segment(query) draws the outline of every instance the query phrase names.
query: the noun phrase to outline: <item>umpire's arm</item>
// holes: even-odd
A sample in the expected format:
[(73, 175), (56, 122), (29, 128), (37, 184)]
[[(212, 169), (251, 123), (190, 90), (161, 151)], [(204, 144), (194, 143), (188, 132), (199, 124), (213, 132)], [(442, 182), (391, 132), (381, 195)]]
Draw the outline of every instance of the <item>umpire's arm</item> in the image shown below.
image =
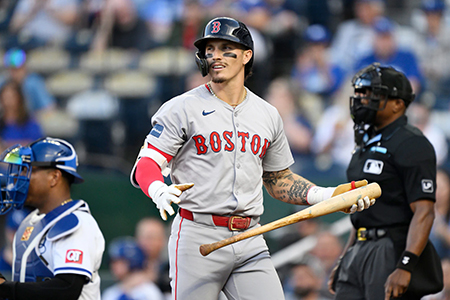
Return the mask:
[(410, 224), (407, 239), (406, 250), (420, 256), (426, 245), (428, 240), (429, 236), (435, 217), (434, 202), (427, 200), (421, 200), (411, 203), (410, 206), (414, 214), (414, 215)]
[[(434, 220), (435, 215), (434, 210), (434, 202), (427, 200), (419, 200), (409, 204), (414, 214), (410, 224), (407, 237), (405, 253), (409, 254), (412, 258), (420, 256), (428, 241), (429, 236)], [(404, 293), (408, 287), (411, 279), (411, 272), (401, 268), (396, 268), (395, 270), (388, 278), (385, 285), (385, 298), (386, 300), (390, 299), (390, 296), (397, 297)]]

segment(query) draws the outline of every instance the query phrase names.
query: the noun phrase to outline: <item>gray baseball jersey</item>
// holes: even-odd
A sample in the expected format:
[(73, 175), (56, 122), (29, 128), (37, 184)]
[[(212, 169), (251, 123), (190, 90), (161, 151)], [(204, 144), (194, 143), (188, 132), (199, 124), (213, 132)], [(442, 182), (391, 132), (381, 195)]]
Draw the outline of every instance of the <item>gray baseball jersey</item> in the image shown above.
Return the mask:
[(283, 123), (277, 109), (247, 89), (247, 97), (241, 104), (234, 108), (211, 94), (205, 84), (166, 102), (151, 119), (153, 127), (146, 140), (160, 150), (174, 157), (170, 162), (171, 178), (174, 183), (194, 182), (194, 187), (184, 192), (180, 197), (180, 207), (199, 213), (209, 213), (221, 215), (232, 214), (244, 216), (260, 216), (263, 212), (262, 173), (266, 171), (278, 171), (289, 167), (294, 161), (283, 128)]

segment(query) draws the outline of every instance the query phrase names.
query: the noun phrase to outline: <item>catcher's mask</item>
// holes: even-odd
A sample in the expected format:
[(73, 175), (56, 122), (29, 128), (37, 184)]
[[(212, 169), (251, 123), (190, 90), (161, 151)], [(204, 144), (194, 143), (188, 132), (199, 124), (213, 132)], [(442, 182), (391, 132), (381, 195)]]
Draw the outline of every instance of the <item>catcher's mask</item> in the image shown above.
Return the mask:
[[(204, 78), (209, 72), (209, 65), (205, 56), (205, 44), (208, 39), (219, 39), (228, 40), (239, 44), (245, 47), (245, 49), (249, 49), (253, 51), (254, 47), (252, 38), (250, 32), (244, 23), (238, 21), (232, 18), (226, 17), (220, 17), (212, 19), (206, 26), (201, 37), (193, 43), (199, 49), (195, 54), (196, 63)], [(254, 57), (253, 56), (245, 66), (245, 77), (247, 78), (251, 74)]]
[(15, 145), (5, 150), (0, 156), (0, 215), (7, 213), (11, 208), (21, 209), (23, 206), (27, 197), (33, 167), (42, 167), (57, 168), (70, 175), (73, 183), (80, 183), (84, 181), (82, 177), (75, 171), (78, 165), (76, 152), (71, 144), (63, 140), (46, 137), (33, 142), (27, 146)]

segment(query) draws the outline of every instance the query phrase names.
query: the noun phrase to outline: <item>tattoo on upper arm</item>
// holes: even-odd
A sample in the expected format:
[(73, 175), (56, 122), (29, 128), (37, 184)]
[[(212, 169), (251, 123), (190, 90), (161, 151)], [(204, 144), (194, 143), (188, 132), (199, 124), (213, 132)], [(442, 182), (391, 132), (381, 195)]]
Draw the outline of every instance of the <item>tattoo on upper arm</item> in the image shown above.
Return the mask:
[(295, 174), (288, 169), (283, 170), (275, 172), (263, 172), (263, 181), (266, 188), (269, 194), (275, 198), (282, 201), (289, 203), (301, 205), (307, 205), (306, 198), (307, 193), (310, 188), (313, 184), (307, 180), (300, 176)]

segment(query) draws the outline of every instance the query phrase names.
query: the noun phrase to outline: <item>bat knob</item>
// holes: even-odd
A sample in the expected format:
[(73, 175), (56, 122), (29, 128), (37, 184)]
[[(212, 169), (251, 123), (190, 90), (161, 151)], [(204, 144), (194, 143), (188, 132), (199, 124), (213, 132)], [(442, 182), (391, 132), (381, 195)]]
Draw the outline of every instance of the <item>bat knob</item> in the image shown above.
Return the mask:
[(199, 249), (201, 254), (204, 256), (206, 256), (210, 253), (212, 252), (212, 248), (210, 244), (202, 244)]

